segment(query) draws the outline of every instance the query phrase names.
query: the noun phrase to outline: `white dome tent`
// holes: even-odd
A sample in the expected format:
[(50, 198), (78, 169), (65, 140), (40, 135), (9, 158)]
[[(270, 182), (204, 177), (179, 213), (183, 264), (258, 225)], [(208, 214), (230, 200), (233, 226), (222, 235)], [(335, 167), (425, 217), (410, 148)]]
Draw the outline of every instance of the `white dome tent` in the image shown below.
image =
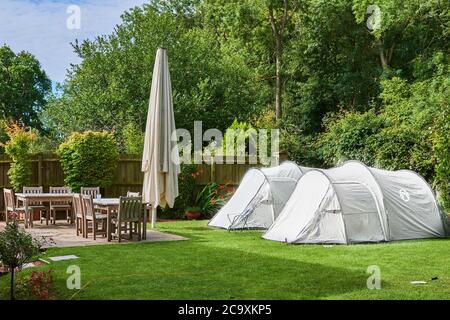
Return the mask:
[(224, 228), (229, 230), (244, 229), (267, 229), (273, 222), (281, 211), (288, 200), (295, 187), (298, 180), (308, 168), (299, 166), (292, 162), (287, 161), (276, 167), (266, 168), (257, 168), (251, 169), (246, 173), (234, 195), (230, 199), (211, 220), (208, 225), (214, 227)]
[(390, 171), (382, 170), (368, 167), (357, 161), (349, 161), (341, 166), (326, 170), (313, 169), (305, 173), (299, 180), (288, 202), (276, 220), (263, 237), (264, 239), (293, 243), (339, 243), (344, 244), (366, 242), (372, 242), (441, 237), (445, 236), (442, 214), (432, 190), (422, 177), (410, 170)]

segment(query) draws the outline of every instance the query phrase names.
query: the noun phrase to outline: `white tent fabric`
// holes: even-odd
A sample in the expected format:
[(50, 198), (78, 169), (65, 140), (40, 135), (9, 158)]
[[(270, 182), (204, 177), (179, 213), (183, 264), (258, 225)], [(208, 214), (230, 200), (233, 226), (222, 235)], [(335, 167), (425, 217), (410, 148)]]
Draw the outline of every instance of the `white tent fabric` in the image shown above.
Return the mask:
[(173, 110), (172, 93), (167, 52), (163, 49), (158, 49), (154, 66), (152, 83), (146, 127), (144, 147), (142, 162), (142, 171), (144, 172), (143, 191), (143, 202), (150, 204), (153, 208), (152, 225), (154, 225), (156, 220), (156, 206), (168, 206), (173, 207), (175, 199), (178, 195), (178, 175), (180, 171), (178, 155), (177, 142), (171, 138), (176, 129)]
[(280, 214), (262, 238), (291, 243), (349, 243), (372, 242), (441, 237), (445, 236), (444, 226), (441, 213), (432, 190), (422, 177), (411, 171), (403, 170), (393, 172), (368, 167), (357, 161), (350, 161), (339, 167), (326, 170), (313, 169), (305, 173), (299, 180), (289, 200)]
[(292, 162), (284, 162), (280, 166), (268, 168), (255, 169), (251, 169), (247, 172), (235, 193), (231, 198), (212, 219), (209, 223), (209, 226), (227, 229), (266, 229), (270, 226), (281, 211), (288, 200), (298, 180), (301, 176), (308, 168), (299, 166)]

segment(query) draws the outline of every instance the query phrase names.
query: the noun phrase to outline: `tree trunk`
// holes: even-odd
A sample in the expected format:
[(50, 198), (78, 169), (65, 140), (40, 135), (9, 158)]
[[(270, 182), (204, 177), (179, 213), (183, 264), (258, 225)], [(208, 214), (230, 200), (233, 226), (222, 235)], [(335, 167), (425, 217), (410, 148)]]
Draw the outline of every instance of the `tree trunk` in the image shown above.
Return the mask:
[(283, 9), (282, 18), (276, 19), (274, 15), (274, 9), (271, 1), (269, 4), (268, 11), (269, 15), (269, 19), (273, 35), (275, 42), (274, 55), (275, 53), (276, 74), (275, 97), (275, 107), (276, 119), (280, 119), (282, 115), (282, 94), (283, 90), (282, 85), (283, 85), (282, 76), (282, 58), (284, 46), (284, 35), (286, 26), (288, 19), (288, 0), (284, 0), (284, 5)]
[(384, 71), (385, 70), (389, 68), (389, 67), (386, 55), (385, 54), (383, 47), (380, 47), (379, 50), (379, 54), (381, 65)]
[(394, 44), (388, 51), (387, 53), (385, 49), (384, 48), (384, 42), (380, 39), (378, 42), (378, 51), (380, 59), (381, 67), (382, 65), (383, 70), (385, 70), (389, 69), (390, 61), (392, 58), (393, 51), (394, 49)]
[(10, 300), (15, 300), (14, 295), (14, 275), (15, 271), (13, 267), (11, 270), (10, 287)]

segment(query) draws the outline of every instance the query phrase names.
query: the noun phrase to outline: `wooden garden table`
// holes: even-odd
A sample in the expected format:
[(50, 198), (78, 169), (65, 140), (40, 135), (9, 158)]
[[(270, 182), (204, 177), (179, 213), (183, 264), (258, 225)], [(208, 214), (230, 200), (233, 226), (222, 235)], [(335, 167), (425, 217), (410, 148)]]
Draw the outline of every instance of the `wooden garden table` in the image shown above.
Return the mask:
[(30, 203), (37, 202), (72, 202), (74, 194), (70, 193), (16, 193), (16, 200), (22, 202), (24, 207), (25, 213), (25, 228), (29, 227), (27, 226), (33, 227), (33, 218), (30, 213), (29, 207)]

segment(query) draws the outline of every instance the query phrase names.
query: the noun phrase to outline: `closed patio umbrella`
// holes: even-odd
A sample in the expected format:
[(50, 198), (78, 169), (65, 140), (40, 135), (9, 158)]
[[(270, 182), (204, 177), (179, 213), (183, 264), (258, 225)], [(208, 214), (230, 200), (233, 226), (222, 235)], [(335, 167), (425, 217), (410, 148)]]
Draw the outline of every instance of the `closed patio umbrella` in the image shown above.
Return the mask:
[(178, 175), (180, 172), (177, 143), (176, 140), (172, 140), (172, 136), (176, 130), (173, 109), (171, 84), (168, 63), (168, 56), (165, 49), (158, 49), (154, 66), (152, 84), (146, 125), (145, 138), (142, 162), (142, 171), (144, 172), (143, 191), (143, 202), (151, 205), (152, 211), (152, 229), (156, 223), (156, 208), (159, 206), (165, 207), (167, 205), (173, 207), (175, 199), (178, 195)]

